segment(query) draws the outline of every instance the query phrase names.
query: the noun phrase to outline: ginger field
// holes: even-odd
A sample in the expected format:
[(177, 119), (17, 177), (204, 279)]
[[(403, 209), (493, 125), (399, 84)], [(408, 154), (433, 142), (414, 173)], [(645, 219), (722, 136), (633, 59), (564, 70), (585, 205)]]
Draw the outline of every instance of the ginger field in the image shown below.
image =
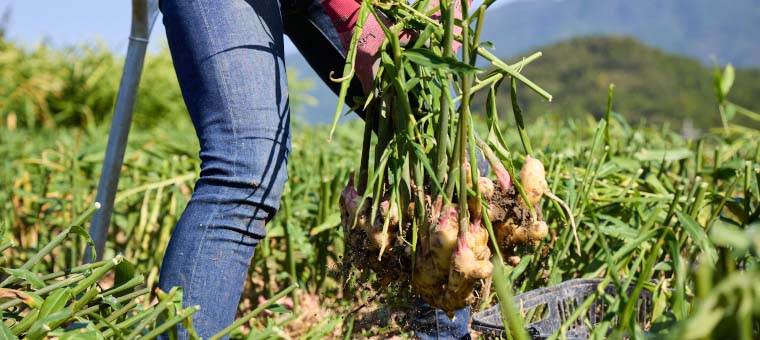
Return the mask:
[[(575, 278), (600, 278), (625, 293), (613, 296), (599, 290), (596, 297), (606, 298), (609, 306), (593, 336), (689, 339), (722, 338), (756, 339), (760, 333), (760, 131), (733, 123), (735, 116), (758, 120), (759, 115), (730, 103), (731, 69), (716, 72), (716, 93), (720, 106), (703, 108), (705, 115), (721, 116), (724, 125), (687, 139), (669, 126), (631, 125), (614, 111), (614, 96), (607, 117), (560, 121), (537, 118), (524, 130), (517, 129), (513, 115), (503, 111), (500, 126), (510, 153), (499, 155), (519, 169), (527, 160), (521, 153), (526, 135), (532, 146), (532, 156), (544, 163), (549, 190), (568, 204), (578, 228), (578, 250), (567, 215), (559, 204), (545, 198), (539, 205), (549, 232), (540, 242), (520, 245), (511, 250), (519, 259), (495, 271), (493, 288), (478, 281), (472, 307), (477, 312), (498, 302), (505, 289), (508, 297)], [(156, 291), (159, 267), (170, 233), (192, 192), (199, 168), (197, 140), (183, 105), (167, 53), (149, 56), (120, 182), (104, 261), (83, 265), (90, 216), (96, 207), (94, 201), (120, 69), (120, 59), (101, 49), (52, 50), (42, 47), (29, 51), (0, 40), (0, 216), (0, 309), (2, 338), (116, 339), (149, 339), (180, 324), (192, 329), (188, 320), (197, 307), (181, 305), (182, 291)], [(352, 252), (341, 229), (340, 194), (360, 166), (363, 124), (359, 119), (340, 124), (328, 143), (329, 126), (309, 126), (294, 119), (289, 176), (281, 206), (251, 264), (237, 322), (224, 331), (239, 339), (404, 338), (413, 336), (408, 328), (410, 288), (402, 285), (371, 287), (372, 273), (360, 273), (344, 261)], [(636, 322), (637, 297), (644, 289), (652, 294), (651, 318), (644, 325)], [(291, 100), (295, 107), (306, 107), (304, 80), (292, 79)], [(486, 130), (485, 112), (472, 112), (474, 130)], [(517, 326), (505, 335), (510, 338), (523, 339), (526, 333)], [(552, 336), (562, 339), (573, 322), (568, 322)], [(511, 313), (526, 313), (517, 307)]]

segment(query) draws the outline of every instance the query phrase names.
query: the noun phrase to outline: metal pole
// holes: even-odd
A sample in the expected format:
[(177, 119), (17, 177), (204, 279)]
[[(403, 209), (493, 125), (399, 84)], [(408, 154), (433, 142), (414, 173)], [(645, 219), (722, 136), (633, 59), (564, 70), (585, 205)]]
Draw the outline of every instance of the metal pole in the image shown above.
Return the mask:
[[(95, 244), (97, 260), (102, 260), (117, 188), (133, 114), (135, 101), (143, 67), (148, 42), (152, 27), (158, 15), (158, 0), (132, 0), (132, 18), (128, 49), (118, 93), (103, 166), (98, 187), (96, 201), (100, 203), (102, 207), (92, 216), (90, 234)], [(85, 256), (85, 261), (89, 262), (92, 256), (88, 247)]]

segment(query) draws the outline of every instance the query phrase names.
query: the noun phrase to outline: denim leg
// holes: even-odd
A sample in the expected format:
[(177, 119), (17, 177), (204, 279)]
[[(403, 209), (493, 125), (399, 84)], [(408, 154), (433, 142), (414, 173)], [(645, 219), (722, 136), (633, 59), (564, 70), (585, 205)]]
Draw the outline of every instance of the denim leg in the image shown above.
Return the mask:
[(251, 258), (257, 243), (265, 236), (265, 222), (277, 211), (285, 180), (290, 141), (288, 96), (285, 72), (281, 17), (277, 0), (233, 0), (223, 1), (201, 0), (162, 0), (160, 4), (169, 45), (183, 96), (200, 142), (201, 173), (193, 194), (173, 233), (162, 264), (159, 287), (166, 291), (175, 286), (183, 287), (185, 306), (200, 305), (201, 309), (193, 318), (195, 328), (201, 337), (208, 338), (230, 324), (234, 318)]
[(455, 316), (454, 321), (450, 319), (443, 310), (433, 308), (419, 298), (415, 303), (417, 307), (410, 321), (415, 337), (421, 340), (464, 340), (471, 339), (469, 332), (469, 321), (471, 314), (471, 309), (469, 306), (455, 311)]

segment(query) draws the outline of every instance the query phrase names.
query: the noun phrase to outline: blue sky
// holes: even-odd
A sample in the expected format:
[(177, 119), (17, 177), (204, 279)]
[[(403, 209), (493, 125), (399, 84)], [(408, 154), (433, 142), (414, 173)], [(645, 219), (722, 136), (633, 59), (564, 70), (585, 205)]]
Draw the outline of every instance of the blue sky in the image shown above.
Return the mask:
[[(64, 46), (80, 43), (91, 43), (99, 40), (104, 43), (117, 53), (125, 53), (128, 42), (128, 37), (131, 15), (131, 0), (0, 0), (0, 12), (10, 9), (10, 20), (7, 24), (7, 38), (31, 46), (43, 40), (55, 46)], [(160, 49), (165, 43), (164, 31), (160, 18), (154, 28), (150, 46), (152, 50)], [(286, 52), (294, 52), (295, 48), (287, 41)], [(498, 0), (505, 3), (513, 0)]]
[[(128, 38), (131, 16), (131, 0), (67, 0), (63, 1), (45, 0), (0, 0), (0, 12), (10, 8), (10, 21), (7, 25), (7, 35), (9, 39), (29, 45), (44, 41), (56, 46), (64, 46), (79, 43), (101, 41), (105, 43), (116, 52), (125, 52), (128, 42)], [(155, 26), (151, 44), (155, 49), (165, 42), (163, 28), (160, 23)]]

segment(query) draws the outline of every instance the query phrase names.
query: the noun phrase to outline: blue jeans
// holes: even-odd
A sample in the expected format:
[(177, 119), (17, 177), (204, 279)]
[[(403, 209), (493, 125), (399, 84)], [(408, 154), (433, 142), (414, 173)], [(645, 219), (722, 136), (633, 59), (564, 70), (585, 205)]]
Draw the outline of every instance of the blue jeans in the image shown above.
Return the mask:
[(410, 324), (414, 331), (416, 337), (421, 340), (466, 339), (471, 339), (469, 332), (469, 322), (471, 313), (471, 309), (469, 306), (455, 311), (455, 315), (454, 320), (449, 319), (445, 312), (439, 309), (434, 309), (420, 299), (414, 302), (417, 307), (411, 315)]
[[(160, 5), (172, 58), (184, 99), (200, 142), (201, 172), (191, 199), (176, 226), (166, 251), (161, 269), (159, 287), (166, 291), (175, 286), (183, 287), (185, 304), (202, 306), (192, 319), (200, 337), (208, 338), (233, 322), (249, 265), (257, 244), (265, 235), (265, 224), (277, 211), (287, 174), (287, 163), (290, 150), (289, 106), (283, 47), (283, 33), (289, 35), (323, 79), (327, 79), (330, 69), (342, 69), (343, 56), (339, 41), (330, 21), (316, 0), (283, 0), (282, 9), (276, 0), (161, 0)], [(436, 329), (417, 332), (449, 339), (448, 333)], [(421, 315), (413, 325), (424, 325), (439, 313)], [(469, 308), (457, 324), (460, 330), (467, 331)], [(185, 330), (180, 330), (180, 338), (186, 338)], [(356, 82), (352, 91), (361, 91)], [(422, 305), (419, 312), (431, 309)]]

